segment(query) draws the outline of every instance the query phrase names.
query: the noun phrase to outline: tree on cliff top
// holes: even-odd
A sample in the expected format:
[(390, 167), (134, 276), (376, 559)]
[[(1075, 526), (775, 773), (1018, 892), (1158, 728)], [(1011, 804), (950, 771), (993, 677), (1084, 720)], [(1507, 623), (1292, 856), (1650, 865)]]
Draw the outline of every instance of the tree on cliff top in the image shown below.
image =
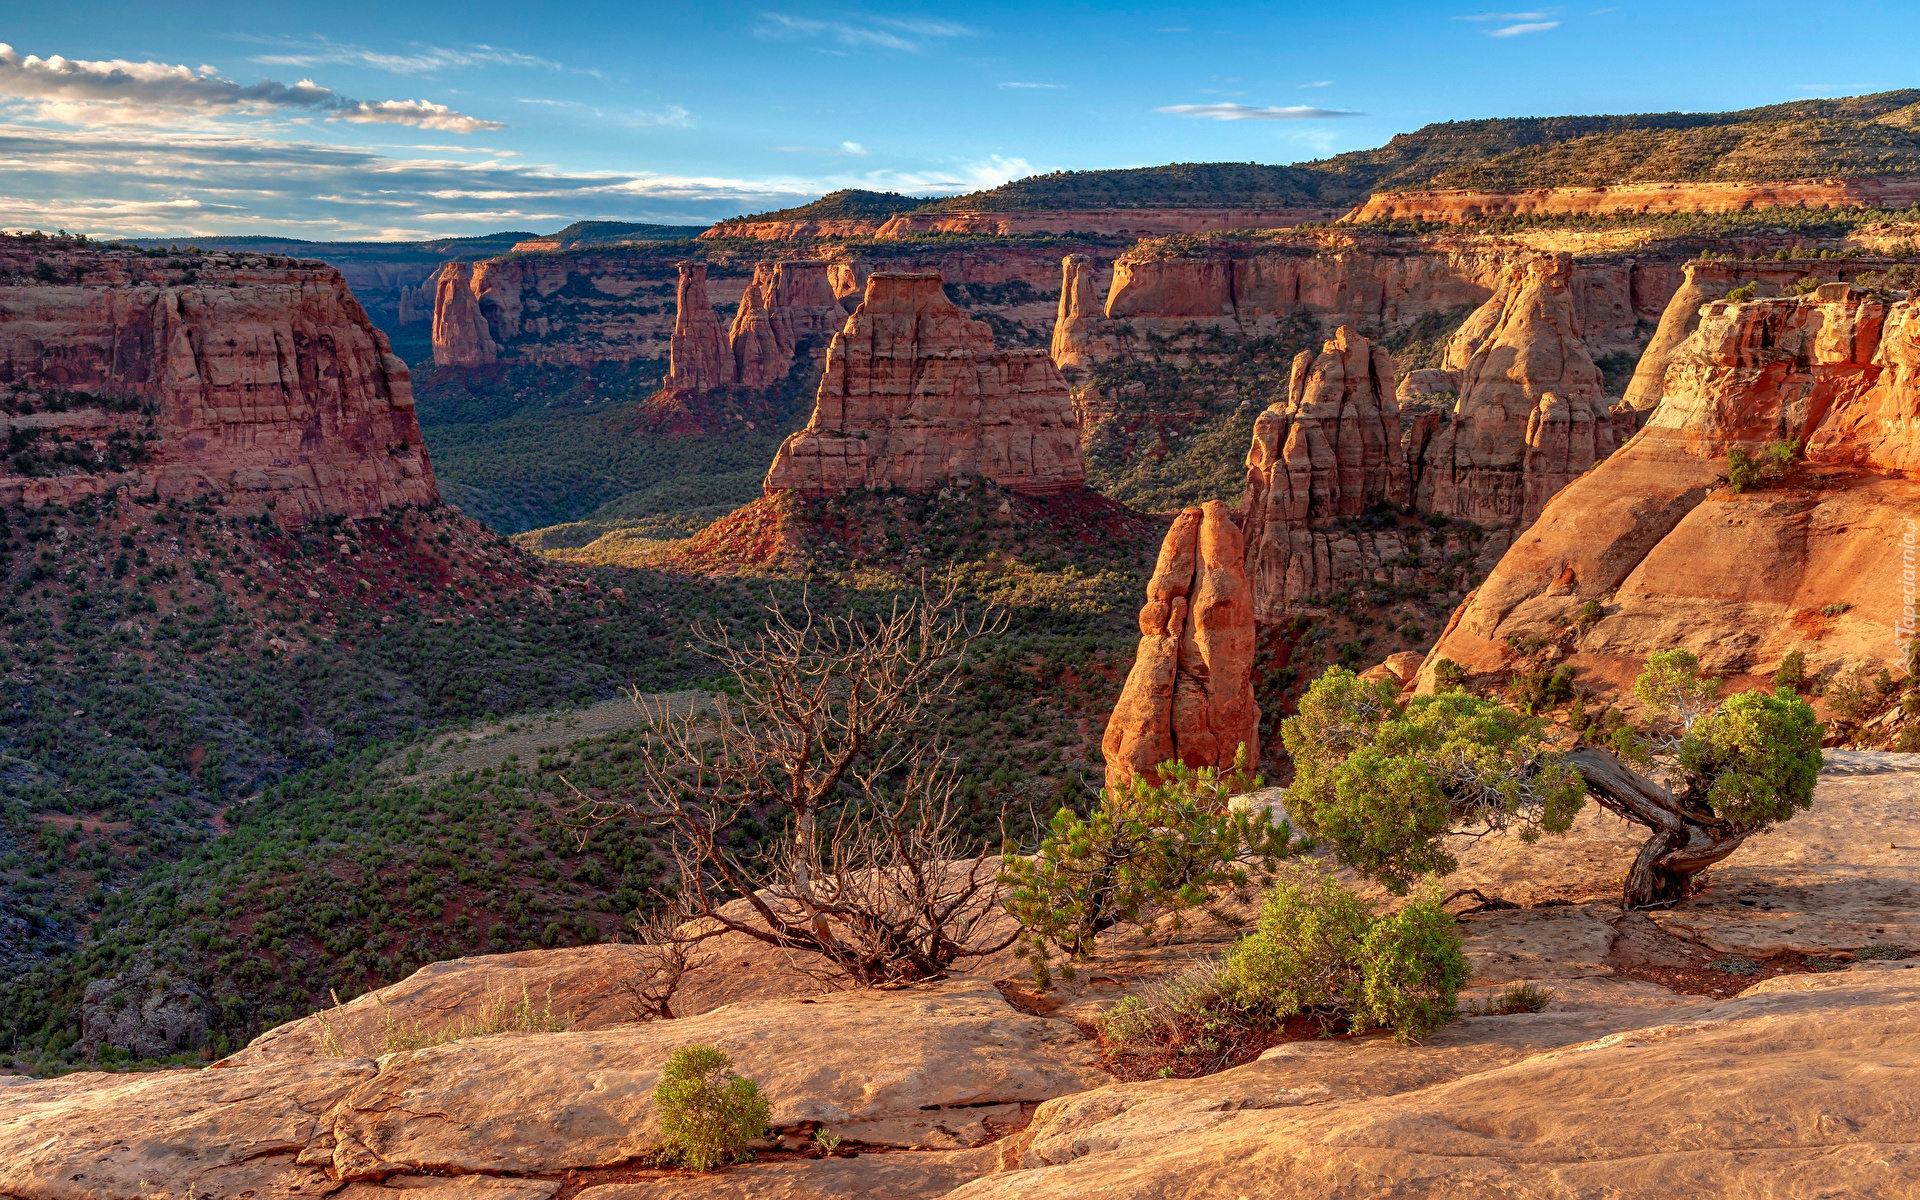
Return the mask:
[(1624, 902), (1635, 909), (1671, 904), (1684, 896), (1692, 878), (1734, 851), (1745, 839), (1809, 806), (1820, 763), (1821, 728), (1810, 707), (1789, 692), (1747, 691), (1720, 702), (1718, 680), (1700, 673), (1695, 656), (1678, 650), (1653, 655), (1634, 689), (1642, 701), (1672, 714), (1671, 727), (1654, 739), (1622, 736), (1613, 752), (1593, 746), (1562, 750), (1548, 743), (1543, 723), (1488, 700), (1455, 691), (1398, 703), (1390, 685), (1366, 683), (1342, 668), (1332, 668), (1312, 685), (1282, 733), (1298, 774), (1288, 794), (1288, 811), (1305, 834), (1330, 844), (1339, 858), (1400, 893), (1421, 873), (1451, 871), (1457, 864), (1443, 841), (1450, 832), (1477, 835), (1513, 828), (1528, 842), (1543, 832), (1564, 832), (1589, 794), (1605, 808), (1652, 831), (1625, 879)]

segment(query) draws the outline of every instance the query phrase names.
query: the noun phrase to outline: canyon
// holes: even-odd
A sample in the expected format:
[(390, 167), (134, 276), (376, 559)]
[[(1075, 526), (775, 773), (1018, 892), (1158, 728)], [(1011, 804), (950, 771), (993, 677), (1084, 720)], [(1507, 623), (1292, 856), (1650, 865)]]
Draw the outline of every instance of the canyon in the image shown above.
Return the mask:
[(14, 453), (0, 482), (0, 500), (12, 505), (68, 504), (123, 488), (172, 500), (207, 500), (235, 513), (266, 514), (290, 528), (322, 516), (371, 516), (395, 507), (437, 504), (437, 487), (416, 419), (409, 371), (354, 298), (339, 271), (318, 262), (269, 256), (157, 253), (10, 236), (0, 240), (0, 381)]

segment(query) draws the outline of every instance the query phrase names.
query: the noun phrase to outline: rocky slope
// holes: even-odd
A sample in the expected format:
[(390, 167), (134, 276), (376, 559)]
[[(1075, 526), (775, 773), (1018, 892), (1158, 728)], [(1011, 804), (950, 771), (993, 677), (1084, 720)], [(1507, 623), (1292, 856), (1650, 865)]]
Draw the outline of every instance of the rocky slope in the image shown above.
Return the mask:
[(397, 506), (433, 504), (438, 495), (415, 415), (410, 376), (333, 268), (311, 261), (232, 254), (191, 255), (101, 248), (76, 241), (11, 237), (0, 240), (0, 371), (12, 455), (0, 480), (0, 501), (15, 505), (66, 504), (123, 488), (175, 500), (208, 499), (236, 513), (268, 513), (292, 527), (322, 516), (371, 516)]
[(1920, 201), (1920, 181), (1912, 178), (1867, 178), (1762, 182), (1726, 182), (1624, 183), (1595, 186), (1523, 188), (1506, 190), (1452, 189), (1376, 193), (1343, 217), (1342, 222), (1407, 221), (1464, 223), (1506, 216), (1562, 216), (1616, 214), (1724, 213), (1770, 208), (1865, 209), (1904, 209)]
[(1042, 493), (1077, 488), (1084, 480), (1077, 425), (1064, 380), (1044, 350), (996, 350), (990, 327), (969, 319), (947, 296), (938, 273), (874, 272), (868, 277), (863, 300), (833, 339), (808, 427), (785, 440), (764, 483), (768, 494), (790, 489), (811, 496), (863, 488), (929, 491), (957, 481), (981, 477), (1021, 493)]
[[(1707, 304), (1696, 329), (1668, 358), (1660, 406), (1628, 446), (1559, 492), (1455, 617), (1421, 673), (1421, 686), (1431, 688), (1435, 663), (1446, 657), (1481, 675), (1524, 666), (1522, 647), (1549, 648), (1597, 686), (1624, 687), (1647, 654), (1679, 645), (1697, 652), (1709, 670), (1740, 676), (1768, 676), (1790, 650), (1804, 653), (1810, 672), (1832, 674), (1845, 665), (1898, 666), (1903, 636), (1900, 546), (1920, 487), (1904, 475), (1914, 461), (1913, 421), (1920, 404), (1912, 370), (1913, 304), (1830, 283), (1809, 296)], [(1726, 485), (1728, 451), (1794, 441), (1806, 447), (1804, 459), (1782, 476), (1737, 494)], [(1590, 600), (1606, 614), (1584, 634), (1567, 622)]]

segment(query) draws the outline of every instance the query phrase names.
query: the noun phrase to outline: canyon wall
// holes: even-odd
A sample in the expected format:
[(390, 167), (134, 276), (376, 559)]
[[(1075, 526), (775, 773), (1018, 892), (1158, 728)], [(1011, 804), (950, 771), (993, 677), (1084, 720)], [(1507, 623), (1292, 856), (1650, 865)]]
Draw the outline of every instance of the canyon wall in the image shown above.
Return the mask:
[(1103, 736), (1107, 788), (1117, 793), (1136, 777), (1157, 781), (1157, 765), (1176, 760), (1189, 767), (1230, 769), (1243, 746), (1250, 771), (1260, 764), (1259, 716), (1251, 681), (1256, 639), (1253, 592), (1243, 568), (1245, 553), (1240, 526), (1222, 503), (1215, 501), (1180, 512), (1165, 536), (1139, 617), (1140, 638), (1134, 661)]
[(735, 377), (740, 387), (760, 388), (774, 387), (785, 380), (799, 347), (812, 346), (816, 354), (824, 354), (827, 341), (848, 316), (829, 278), (828, 263), (821, 261), (789, 260), (756, 264), (753, 277), (745, 291), (728, 337), (735, 364)]
[(764, 482), (768, 495), (788, 488), (806, 495), (828, 495), (864, 487), (926, 491), (971, 478), (985, 478), (1019, 492), (1040, 493), (1076, 488), (1085, 482), (1078, 428), (1065, 381), (1044, 350), (995, 349), (993, 331), (986, 323), (969, 319), (947, 295), (937, 272), (872, 272), (862, 301), (831, 341), (811, 420), (805, 429), (786, 438)]
[(670, 341), (670, 365), (665, 388), (678, 392), (695, 392), (730, 386), (737, 381), (736, 361), (723, 328), (708, 296), (706, 263), (688, 261), (677, 265), (676, 315)]
[(1025, 235), (1155, 237), (1246, 229), (1290, 228), (1309, 221), (1331, 221), (1343, 215), (1339, 207), (1302, 207), (1264, 210), (1228, 208), (1127, 208), (959, 213), (905, 213), (886, 218), (720, 222), (699, 236), (710, 239), (737, 238), (778, 241), (830, 238), (891, 240), (938, 234), (1013, 237)]
[(410, 375), (332, 267), (309, 261), (232, 253), (151, 255), (52, 239), (0, 237), (0, 388), (14, 452), (0, 475), (0, 503), (70, 503), (125, 487), (171, 499), (209, 499), (238, 512), (270, 512), (284, 526), (327, 515), (371, 516), (393, 506), (435, 504), (438, 493), (414, 413)]
[(1637, 183), (1584, 187), (1551, 187), (1502, 190), (1448, 189), (1378, 193), (1340, 218), (1344, 224), (1391, 220), (1458, 223), (1509, 215), (1559, 215), (1712, 213), (1771, 208), (1811, 208), (1902, 209), (1920, 202), (1920, 178), (1768, 182), (1707, 182)]
[[(1905, 300), (1890, 303), (1844, 284), (1829, 284), (1811, 295), (1707, 304), (1696, 329), (1668, 358), (1660, 406), (1628, 445), (1559, 492), (1457, 613), (1423, 668), (1419, 684), (1430, 691), (1442, 657), (1488, 679), (1531, 662), (1517, 646), (1552, 647), (1555, 660), (1573, 665), (1581, 686), (1603, 691), (1626, 689), (1649, 653), (1679, 646), (1697, 653), (1707, 670), (1761, 682), (1790, 651), (1804, 654), (1810, 672), (1898, 665), (1912, 628), (1909, 591), (1900, 583), (1908, 518), (1920, 505), (1920, 482), (1906, 474), (1920, 461), (1920, 383), (1916, 377), (1915, 305)], [(1783, 475), (1737, 493), (1725, 485), (1728, 451), (1798, 438), (1806, 456)], [(1601, 615), (1584, 633), (1572, 617), (1591, 600)]]

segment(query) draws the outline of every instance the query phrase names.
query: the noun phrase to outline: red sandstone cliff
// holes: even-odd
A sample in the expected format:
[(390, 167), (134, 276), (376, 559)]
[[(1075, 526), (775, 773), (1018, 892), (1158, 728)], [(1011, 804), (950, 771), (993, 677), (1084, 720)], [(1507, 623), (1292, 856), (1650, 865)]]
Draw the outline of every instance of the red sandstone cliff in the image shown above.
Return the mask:
[(847, 314), (829, 277), (828, 264), (823, 261), (790, 260), (757, 264), (728, 335), (738, 386), (764, 389), (784, 382), (800, 345), (812, 344), (817, 353), (824, 353), (826, 342), (843, 324)]
[(1148, 209), (1138, 208), (961, 213), (905, 213), (883, 219), (837, 219), (790, 221), (732, 221), (720, 223), (700, 234), (707, 239), (743, 238), (760, 240), (789, 241), (822, 238), (866, 238), (892, 240), (934, 234), (1007, 236), (1092, 234), (1097, 236), (1154, 237), (1244, 229), (1289, 228), (1308, 221), (1331, 221), (1342, 214), (1339, 208), (1316, 207), (1266, 210), (1215, 208)]
[[(1898, 663), (1902, 646), (1900, 553), (1906, 518), (1920, 506), (1920, 483), (1899, 473), (1920, 460), (1920, 403), (1910, 302), (1887, 305), (1846, 285), (1827, 285), (1811, 296), (1707, 305), (1695, 332), (1669, 357), (1662, 402), (1640, 433), (1616, 454), (1559, 492), (1461, 608), (1422, 669), (1420, 685), (1431, 689), (1435, 663), (1446, 657), (1485, 677), (1521, 665), (1514, 645), (1550, 643), (1586, 687), (1625, 688), (1649, 653), (1674, 647), (1691, 649), (1715, 672), (1768, 675), (1788, 651), (1802, 651), (1811, 669)], [(1724, 485), (1727, 449), (1800, 438), (1809, 459), (1785, 478), (1736, 495)], [(1606, 614), (1586, 633), (1576, 633), (1570, 618), (1590, 599)]]
[[(0, 390), (19, 412), (5, 421), (32, 449), (10, 460), (0, 491), (5, 503), (65, 503), (125, 486), (178, 499), (210, 498), (241, 513), (264, 512), (288, 527), (322, 515), (370, 516), (393, 506), (436, 503), (437, 491), (414, 413), (409, 373), (350, 293), (338, 271), (321, 263), (239, 253), (161, 256), (46, 240), (0, 237)], [(88, 456), (86, 466), (55, 460), (43, 437), (64, 438), (63, 449)]]
[(1920, 202), (1920, 180), (1909, 178), (1884, 179), (1726, 182), (1636, 183), (1599, 186), (1498, 190), (1452, 189), (1378, 193), (1340, 219), (1344, 223), (1387, 221), (1463, 222), (1507, 215), (1647, 214), (1732, 212), (1764, 208), (1904, 208)]
[(832, 341), (811, 421), (782, 445), (765, 481), (768, 494), (788, 488), (812, 495), (894, 486), (923, 492), (963, 478), (983, 477), (1019, 492), (1038, 493), (1077, 487), (1085, 481), (1076, 422), (1064, 379), (1043, 350), (996, 350), (990, 327), (967, 318), (947, 296), (937, 273), (874, 272), (869, 276), (864, 299)]
[(432, 323), (432, 335), (435, 363), (445, 366), (473, 366), (496, 361), (496, 349), (487, 321), (482, 314), (473, 286), (474, 266), (467, 263), (449, 262), (441, 268), (436, 278)]
[(1500, 293), (1480, 311), (1492, 314), (1483, 331), (1472, 322), (1462, 331), (1476, 346), (1460, 375), (1460, 395), (1451, 421), (1435, 433), (1425, 452), (1416, 504), (1423, 510), (1483, 522), (1530, 521), (1550, 495), (1613, 449), (1613, 425), (1602, 390), (1600, 375), (1581, 337), (1569, 292), (1573, 266), (1569, 255), (1541, 255), (1510, 271)]
[(1242, 568), (1245, 554), (1239, 525), (1225, 506), (1216, 501), (1180, 513), (1166, 534), (1139, 618), (1141, 636), (1132, 667), (1102, 739), (1107, 787), (1118, 790), (1138, 774), (1152, 778), (1158, 764), (1176, 759), (1191, 767), (1231, 767), (1242, 745), (1249, 765), (1259, 764), (1259, 714), (1250, 680), (1256, 640), (1252, 590)]
[(678, 392), (699, 392), (732, 385), (737, 381), (736, 361), (724, 330), (707, 294), (707, 264), (689, 261), (678, 264), (675, 317), (670, 345), (670, 365), (665, 388)]

